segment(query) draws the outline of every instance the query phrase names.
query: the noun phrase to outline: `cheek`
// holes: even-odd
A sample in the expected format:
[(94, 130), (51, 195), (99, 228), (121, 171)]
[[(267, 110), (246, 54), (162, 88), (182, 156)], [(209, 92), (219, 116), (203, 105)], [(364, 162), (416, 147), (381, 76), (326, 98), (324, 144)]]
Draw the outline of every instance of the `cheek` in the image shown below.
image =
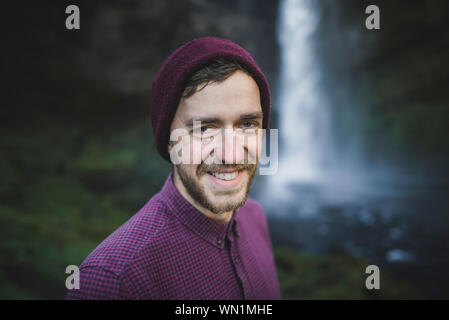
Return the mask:
[[(183, 139), (176, 145), (176, 149), (178, 156), (181, 160), (181, 162), (187, 170), (187, 167), (192, 166), (198, 166), (201, 162), (201, 155), (202, 151), (201, 144), (196, 143), (192, 138), (187, 136), (188, 137), (183, 137)], [(188, 170), (191, 171), (191, 169)]]
[(244, 148), (247, 149), (248, 154), (250, 158), (254, 159), (258, 159), (260, 156), (262, 149), (262, 135), (253, 135), (255, 136), (246, 137), (245, 139)]
[(212, 158), (210, 158), (216, 148), (219, 148), (219, 139), (215, 136), (214, 139), (207, 141), (203, 141), (201, 144), (201, 153), (200, 158), (201, 156), (201, 162), (203, 162), (207, 164), (211, 164), (212, 162)]
[(255, 139), (251, 139), (248, 144), (248, 150), (251, 154), (256, 155), (260, 155), (261, 151), (262, 143), (262, 138), (257, 136), (253, 138)]
[(216, 144), (214, 140), (210, 141), (202, 141), (198, 139), (193, 138), (192, 140), (186, 142), (183, 146), (183, 152), (189, 155), (190, 164), (194, 165), (196, 167), (202, 163), (207, 159), (208, 159), (212, 152), (216, 148)]
[(198, 165), (192, 164), (188, 164), (190, 165), (186, 165), (187, 170), (192, 174), (192, 175), (197, 176), (197, 173)]
[(178, 166), (179, 170), (182, 170), (185, 176), (186, 176), (191, 179), (198, 179), (197, 172), (198, 165), (188, 164), (182, 164)]

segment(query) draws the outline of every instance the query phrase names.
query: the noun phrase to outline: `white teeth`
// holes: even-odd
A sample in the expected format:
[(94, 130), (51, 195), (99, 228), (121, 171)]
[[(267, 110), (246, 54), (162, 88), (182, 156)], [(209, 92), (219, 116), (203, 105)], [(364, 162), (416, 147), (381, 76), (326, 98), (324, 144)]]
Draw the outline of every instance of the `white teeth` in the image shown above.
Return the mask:
[(224, 180), (232, 180), (236, 178), (238, 174), (237, 170), (236, 172), (228, 173), (220, 173), (212, 172), (212, 176), (213, 175), (218, 178)]

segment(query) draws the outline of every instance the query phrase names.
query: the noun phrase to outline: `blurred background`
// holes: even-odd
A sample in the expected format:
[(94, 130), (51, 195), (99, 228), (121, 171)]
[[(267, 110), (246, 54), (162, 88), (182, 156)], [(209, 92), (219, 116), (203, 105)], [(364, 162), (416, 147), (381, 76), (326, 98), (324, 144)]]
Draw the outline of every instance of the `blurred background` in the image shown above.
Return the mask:
[[(61, 299), (65, 297), (65, 266), (80, 263), (102, 240), (139, 210), (161, 187), (171, 167), (156, 154), (149, 118), (152, 79), (165, 59), (176, 48), (195, 37), (214, 36), (228, 38), (246, 48), (257, 61), (269, 80), (273, 97), (273, 113), (271, 127), (279, 129), (279, 169), (275, 175), (256, 177), (250, 195), (263, 204), (268, 216), (283, 299), (364, 299), (449, 298), (449, 92), (449, 26), (447, 1), (281, 0), (219, 0), (47, 1), (41, 0), (3, 4), (2, 86), (0, 156), (0, 299)], [(67, 30), (65, 9), (68, 4), (78, 4), (81, 14), (81, 30)], [(381, 267), (380, 290), (367, 290), (365, 268), (372, 263)], [(367, 30), (365, 9), (370, 3), (380, 7), (380, 30)]]

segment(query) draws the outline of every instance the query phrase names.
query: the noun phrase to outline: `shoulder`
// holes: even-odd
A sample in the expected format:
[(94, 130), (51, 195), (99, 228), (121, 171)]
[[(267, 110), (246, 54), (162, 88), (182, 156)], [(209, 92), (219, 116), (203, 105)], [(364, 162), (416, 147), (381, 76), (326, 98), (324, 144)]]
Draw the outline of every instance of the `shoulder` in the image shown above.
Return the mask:
[(265, 220), (266, 218), (265, 210), (263, 208), (261, 204), (252, 198), (248, 197), (244, 205), (239, 209), (242, 211), (246, 212), (246, 215), (251, 215), (252, 218), (262, 219)]
[(89, 268), (100, 269), (119, 276), (127, 267), (140, 253), (154, 238), (165, 229), (170, 219), (167, 207), (157, 194), (148, 201), (140, 210), (121, 226), (106, 238), (101, 244), (97, 246), (81, 264), (80, 269)]
[(265, 211), (259, 202), (250, 197), (248, 197), (244, 205), (239, 210), (239, 221), (250, 221), (252, 225), (256, 226), (263, 229), (267, 229), (267, 220)]
[(265, 212), (263, 208), (259, 202), (250, 197), (248, 197), (244, 206), (243, 207), (259, 215), (265, 215)]
[(174, 223), (173, 219), (166, 204), (158, 194), (152, 198), (134, 215), (126, 222), (111, 234), (99, 245), (95, 248), (79, 267), (79, 289), (69, 291), (66, 299), (139, 299), (143, 291), (148, 292), (148, 296), (157, 297), (157, 292), (150, 279), (144, 278), (145, 268), (149, 265), (147, 248), (152, 248), (161, 237), (167, 237), (167, 233)]

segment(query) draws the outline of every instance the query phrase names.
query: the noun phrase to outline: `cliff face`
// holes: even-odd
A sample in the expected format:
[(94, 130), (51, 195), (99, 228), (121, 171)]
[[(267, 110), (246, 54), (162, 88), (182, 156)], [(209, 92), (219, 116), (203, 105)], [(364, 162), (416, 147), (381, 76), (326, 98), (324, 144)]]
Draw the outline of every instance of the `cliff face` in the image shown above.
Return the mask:
[[(215, 36), (227, 38), (238, 43), (250, 51), (270, 78), (275, 78), (278, 56), (275, 33), (277, 9), (277, 1), (264, 1), (259, 4), (249, 1), (204, 1), (182, 0), (174, 2), (152, 0), (154, 1), (78, 1), (81, 15), (81, 30), (65, 30), (65, 10), (67, 3), (61, 2), (57, 4), (44, 1), (38, 4), (30, 4), (25, 12), (12, 4), (6, 22), (9, 26), (8, 37), (11, 51), (6, 58), (9, 67), (15, 66), (14, 74), (37, 78), (42, 82), (56, 79), (47, 79), (52, 69), (56, 69), (60, 81), (69, 81), (76, 77), (82, 78), (92, 86), (96, 84), (116, 90), (117, 94), (149, 97), (152, 79), (164, 60), (174, 49), (196, 37), (207, 36)], [(19, 82), (12, 82), (11, 86), (16, 92)], [(49, 95), (47, 90), (39, 90), (42, 96)]]
[[(97, 69), (96, 74), (103, 75), (112, 82), (117, 89), (127, 93), (138, 93), (147, 92), (152, 79), (165, 58), (175, 49), (184, 43), (194, 38), (204, 36), (215, 36), (227, 38), (240, 44), (252, 53), (266, 71), (272, 74), (276, 70), (277, 54), (275, 31), (277, 1), (265, 1), (258, 4), (251, 1), (192, 1), (182, 0), (171, 3), (166, 1), (135, 1), (111, 5), (106, 2), (95, 7), (95, 16), (85, 27), (89, 28), (89, 50), (83, 51), (79, 61), (84, 63), (87, 70)], [(90, 10), (91, 5), (86, 3), (85, 10)]]
[[(327, 91), (334, 100), (334, 120), (342, 127), (353, 128), (363, 133), (364, 139), (362, 144), (371, 160), (379, 156), (397, 158), (409, 163), (431, 157), (433, 166), (438, 162), (444, 165), (449, 154), (449, 143), (443, 137), (448, 134), (449, 115), (448, 98), (446, 84), (449, 74), (448, 60), (449, 34), (447, 15), (449, 4), (444, 1), (415, 2), (403, 1), (380, 1), (373, 3), (369, 1), (345, 1), (341, 3), (330, 1), (318, 1), (317, 8), (321, 14), (320, 30), (316, 36), (316, 51), (321, 59)], [(365, 8), (371, 4), (376, 4), (380, 10), (380, 30), (366, 30), (365, 25)], [(342, 141), (350, 139), (350, 134), (335, 133)]]

